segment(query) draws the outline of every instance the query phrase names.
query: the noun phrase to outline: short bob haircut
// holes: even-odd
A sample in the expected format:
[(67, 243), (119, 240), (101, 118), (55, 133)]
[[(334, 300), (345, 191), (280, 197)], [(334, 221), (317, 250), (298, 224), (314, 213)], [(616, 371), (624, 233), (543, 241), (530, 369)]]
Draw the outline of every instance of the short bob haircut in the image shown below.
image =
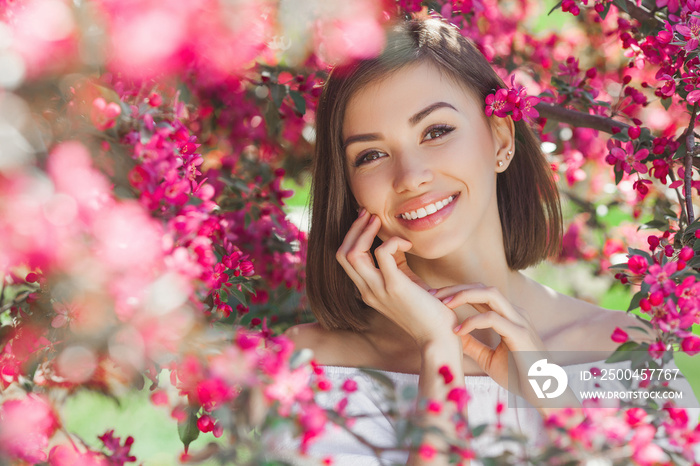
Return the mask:
[[(342, 133), (345, 110), (350, 99), (364, 86), (412, 64), (429, 63), (471, 91), (483, 103), (488, 95), (506, 86), (477, 48), (455, 28), (438, 19), (403, 21), (393, 26), (387, 36), (387, 44), (381, 55), (375, 58), (357, 61), (334, 68), (325, 83), (316, 114), (316, 142), (312, 181), (311, 227), (309, 236), (307, 266), (307, 295), (313, 313), (324, 329), (367, 330), (369, 314), (375, 312), (364, 303), (355, 285), (337, 261), (335, 255), (357, 215), (358, 206), (350, 190), (347, 179)], [(541, 152), (539, 142), (528, 125), (522, 121), (515, 122), (515, 155), (507, 169), (497, 175), (497, 200), (507, 262), (511, 270), (520, 270), (536, 264), (559, 251), (562, 226), (558, 191), (549, 165)], [(382, 242), (376, 237), (372, 251)]]

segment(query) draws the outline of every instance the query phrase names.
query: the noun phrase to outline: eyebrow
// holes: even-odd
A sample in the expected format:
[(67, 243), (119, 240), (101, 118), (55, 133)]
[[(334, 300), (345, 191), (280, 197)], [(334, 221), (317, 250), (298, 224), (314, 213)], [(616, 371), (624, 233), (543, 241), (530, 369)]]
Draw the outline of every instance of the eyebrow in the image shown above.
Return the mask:
[[(440, 101), (441, 102), (436, 102), (426, 107), (410, 117), (408, 121), (411, 126), (415, 126), (417, 124), (431, 113), (440, 108), (450, 108), (457, 111), (455, 107), (449, 103)], [(378, 133), (369, 133), (365, 134), (354, 135), (347, 138), (343, 143), (342, 147), (346, 148), (351, 144), (357, 142), (364, 142), (380, 140), (383, 137)]]

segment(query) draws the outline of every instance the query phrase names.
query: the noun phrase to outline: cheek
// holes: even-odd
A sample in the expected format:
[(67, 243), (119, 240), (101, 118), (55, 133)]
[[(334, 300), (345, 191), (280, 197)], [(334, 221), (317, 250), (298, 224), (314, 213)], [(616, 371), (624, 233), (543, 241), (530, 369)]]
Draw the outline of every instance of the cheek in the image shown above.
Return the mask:
[(381, 184), (375, 180), (373, 181), (368, 176), (360, 180), (351, 180), (350, 185), (351, 191), (354, 198), (360, 207), (363, 207), (371, 213), (376, 213), (381, 212), (381, 207), (383, 199), (385, 199), (385, 194), (382, 194), (381, 189)]

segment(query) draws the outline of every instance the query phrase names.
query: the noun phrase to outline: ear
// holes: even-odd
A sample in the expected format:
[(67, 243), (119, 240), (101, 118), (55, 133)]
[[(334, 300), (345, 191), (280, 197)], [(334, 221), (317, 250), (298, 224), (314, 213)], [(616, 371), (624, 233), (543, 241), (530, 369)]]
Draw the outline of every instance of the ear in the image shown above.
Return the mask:
[(515, 154), (515, 128), (513, 120), (510, 116), (503, 117), (499, 117), (492, 115), (489, 119), (494, 145), (494, 164), (498, 173), (505, 171), (511, 163)]

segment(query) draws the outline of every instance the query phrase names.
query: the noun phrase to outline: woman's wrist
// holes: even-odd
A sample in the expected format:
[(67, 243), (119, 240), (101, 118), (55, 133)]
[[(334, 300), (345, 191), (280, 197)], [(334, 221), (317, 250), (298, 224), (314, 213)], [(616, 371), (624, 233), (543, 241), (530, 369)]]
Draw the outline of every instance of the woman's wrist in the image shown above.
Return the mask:
[(450, 354), (461, 362), (462, 358), (462, 350), (460, 338), (451, 331), (442, 334), (416, 339), (416, 342), (420, 350), (421, 355), (423, 359), (439, 359), (443, 358), (445, 354)]

